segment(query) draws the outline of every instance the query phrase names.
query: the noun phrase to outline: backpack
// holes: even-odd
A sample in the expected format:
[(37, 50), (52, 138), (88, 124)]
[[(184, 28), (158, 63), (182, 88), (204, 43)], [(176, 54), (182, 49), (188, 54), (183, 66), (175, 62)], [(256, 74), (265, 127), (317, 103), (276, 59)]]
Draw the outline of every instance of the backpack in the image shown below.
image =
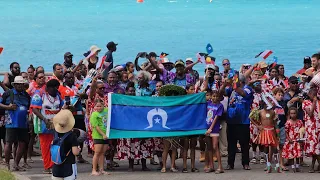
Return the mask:
[(59, 165), (63, 164), (66, 159), (70, 153), (71, 152), (71, 148), (68, 152), (64, 152), (64, 140), (73, 132), (71, 131), (69, 132), (64, 134), (63, 137), (59, 138), (58, 134), (59, 133), (55, 132), (53, 141), (52, 142), (50, 149), (51, 157), (52, 162), (55, 164)]

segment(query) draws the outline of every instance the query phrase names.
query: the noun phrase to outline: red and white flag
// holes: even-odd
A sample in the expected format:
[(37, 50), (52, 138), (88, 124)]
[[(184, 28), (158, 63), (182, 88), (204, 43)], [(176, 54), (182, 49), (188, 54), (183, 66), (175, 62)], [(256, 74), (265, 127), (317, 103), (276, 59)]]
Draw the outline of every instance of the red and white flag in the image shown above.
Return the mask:
[(196, 54), (197, 60), (198, 61), (202, 63), (205, 62), (205, 57), (200, 55), (200, 53), (198, 53)]
[(102, 56), (104, 57), (101, 57), (98, 61), (96, 65), (96, 69), (101, 69), (102, 68), (106, 58), (106, 56)]
[(254, 57), (256, 58), (260, 57), (264, 59), (268, 58), (273, 52), (270, 50), (266, 50), (262, 52), (261, 52), (257, 55)]
[(4, 48), (2, 47), (0, 47), (0, 54), (1, 54)]

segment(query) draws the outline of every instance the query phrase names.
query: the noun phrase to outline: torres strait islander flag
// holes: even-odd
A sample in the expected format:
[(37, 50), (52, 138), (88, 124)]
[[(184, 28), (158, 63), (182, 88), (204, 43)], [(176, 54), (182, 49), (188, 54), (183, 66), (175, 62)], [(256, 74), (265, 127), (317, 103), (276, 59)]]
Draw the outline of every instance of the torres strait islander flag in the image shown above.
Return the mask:
[(160, 137), (185, 136), (203, 134), (207, 131), (206, 117), (206, 104), (205, 93), (201, 93), (190, 95), (178, 96), (156, 97), (132, 96), (110, 93), (108, 95), (108, 109), (107, 134), (108, 138), (112, 139), (125, 138), (137, 138)]
[(255, 58), (262, 57), (260, 58), (267, 59), (273, 52), (270, 50), (266, 50), (262, 52), (261, 52), (255, 56)]

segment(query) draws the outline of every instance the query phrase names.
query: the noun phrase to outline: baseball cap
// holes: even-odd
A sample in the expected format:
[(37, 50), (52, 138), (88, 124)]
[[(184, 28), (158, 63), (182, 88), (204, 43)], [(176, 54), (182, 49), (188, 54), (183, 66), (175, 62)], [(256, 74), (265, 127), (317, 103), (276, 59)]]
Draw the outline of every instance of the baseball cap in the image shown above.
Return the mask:
[(206, 70), (209, 69), (215, 70), (215, 66), (212, 64), (207, 64), (205, 68)]
[(185, 66), (185, 62), (184, 64), (183, 60), (179, 59), (181, 60), (177, 60), (175, 63), (175, 67), (179, 65)]
[(191, 58), (186, 58), (186, 62), (187, 62), (189, 61), (193, 63), (193, 59)]
[(154, 52), (150, 52), (149, 55), (151, 57), (160, 57)]
[(305, 56), (307, 57), (304, 57), (304, 63), (307, 64), (311, 64), (311, 58), (309, 56)]
[(288, 81), (291, 82), (298, 82), (298, 78), (295, 76), (291, 76)]
[(64, 57), (72, 56), (74, 55), (70, 52), (66, 52), (64, 55)]
[(109, 50), (111, 48), (118, 45), (119, 44), (117, 44), (112, 41), (110, 42), (108, 42), (106, 46)]

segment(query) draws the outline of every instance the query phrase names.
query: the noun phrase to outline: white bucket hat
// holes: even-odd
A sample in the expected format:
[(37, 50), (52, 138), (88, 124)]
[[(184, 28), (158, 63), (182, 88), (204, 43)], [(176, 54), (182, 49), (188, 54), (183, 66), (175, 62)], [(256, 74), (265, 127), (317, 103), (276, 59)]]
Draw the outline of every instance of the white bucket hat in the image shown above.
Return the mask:
[(11, 83), (12, 87), (14, 84), (28, 84), (28, 82), (21, 76), (17, 76), (14, 78), (14, 82)]

